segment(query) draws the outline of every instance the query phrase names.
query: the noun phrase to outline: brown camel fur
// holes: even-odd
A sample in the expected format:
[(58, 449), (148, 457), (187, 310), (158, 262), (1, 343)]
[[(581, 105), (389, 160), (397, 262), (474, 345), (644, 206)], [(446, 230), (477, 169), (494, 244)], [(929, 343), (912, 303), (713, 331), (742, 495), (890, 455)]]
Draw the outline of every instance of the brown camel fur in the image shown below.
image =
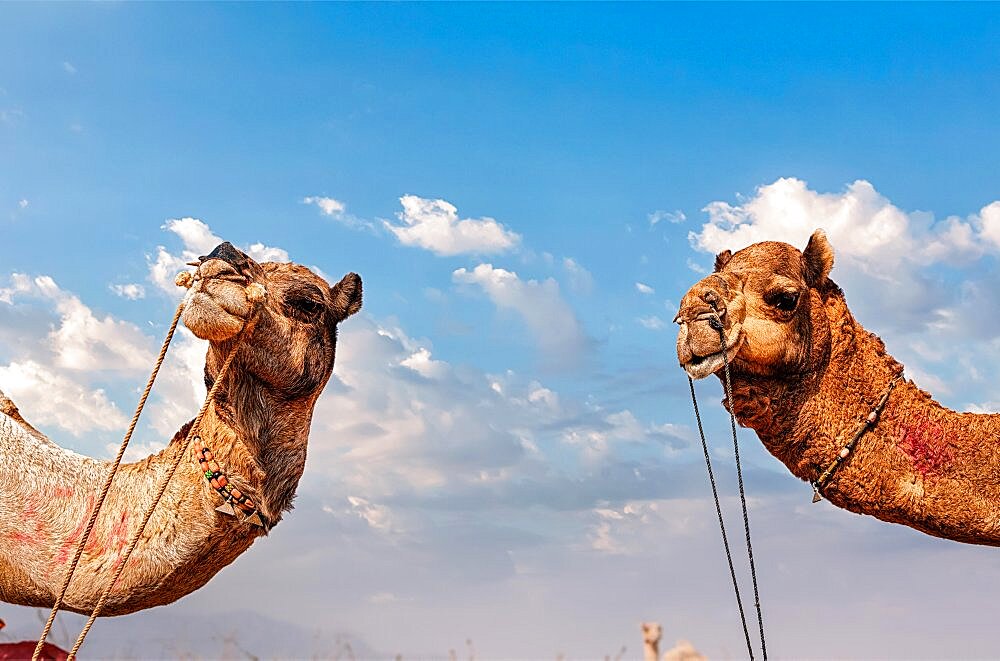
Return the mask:
[[(715, 272), (694, 285), (683, 297), (676, 320), (680, 325), (677, 347), (679, 362), (694, 379), (723, 372), (719, 332), (709, 324), (713, 313), (721, 318), (732, 368), (733, 402), (727, 402), (741, 424), (755, 430), (767, 449), (801, 479), (813, 482), (835, 458), (882, 397), (903, 366), (886, 353), (883, 342), (855, 321), (838, 286), (828, 277), (833, 264), (833, 251), (823, 233), (817, 230), (803, 252), (781, 242), (760, 242), (733, 254), (726, 250), (716, 257)], [(960, 413), (945, 408), (911, 381), (903, 381), (894, 389), (880, 418), (824, 486), (822, 494), (836, 506), (921, 530), (931, 535), (973, 544), (1000, 546), (1000, 455), (995, 444), (1000, 435), (1000, 415)]]
[[(253, 282), (263, 286), (267, 293), (249, 338), (242, 344), (214, 402), (202, 422), (200, 435), (236, 486), (248, 494), (273, 525), (290, 507), (303, 470), (313, 407), (333, 370), (337, 324), (361, 308), (362, 280), (353, 272), (333, 287), (299, 264), (257, 263), (225, 242), (200, 261), (183, 316), (184, 324), (199, 338), (210, 340), (204, 375), (210, 385), (252, 310), (245, 288)], [(52, 606), (110, 464), (59, 448), (24, 421), (11, 401), (0, 394), (0, 600), (21, 605)], [(190, 455), (181, 464), (104, 608), (103, 615), (119, 615), (172, 602), (198, 588), (247, 549), (265, 530), (215, 510), (223, 502)], [(153, 497), (159, 481), (181, 448), (189, 422), (162, 452), (120, 469), (85, 549), (64, 603), (69, 610), (89, 613), (106, 584)]]

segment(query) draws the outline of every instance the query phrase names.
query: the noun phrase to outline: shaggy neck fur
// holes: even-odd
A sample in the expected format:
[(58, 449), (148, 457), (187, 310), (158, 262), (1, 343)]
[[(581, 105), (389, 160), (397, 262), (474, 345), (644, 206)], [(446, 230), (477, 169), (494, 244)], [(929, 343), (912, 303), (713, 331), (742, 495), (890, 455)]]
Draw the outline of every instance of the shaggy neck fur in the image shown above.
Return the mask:
[[(915, 528), (935, 536), (976, 544), (1000, 546), (1000, 458), (994, 445), (1000, 434), (1000, 415), (960, 413), (945, 408), (909, 380), (896, 386), (876, 426), (863, 437), (853, 453), (835, 473), (822, 492), (835, 506)], [(771, 378), (733, 374), (733, 410), (741, 424), (755, 430), (768, 450), (802, 480), (814, 481), (859, 427), (903, 367), (886, 352), (882, 341), (855, 321), (838, 289), (832, 285), (823, 305), (830, 330), (829, 346), (813, 349), (819, 361), (817, 368), (802, 376)]]
[[(27, 424), (10, 401), (0, 395), (0, 600), (30, 606), (52, 606), (110, 464), (90, 459), (58, 447)], [(214, 510), (221, 502), (189, 455), (184, 457), (104, 610), (104, 615), (119, 615), (171, 602), (197, 589), (249, 547), (263, 530)], [(207, 411), (199, 433), (226, 470), (232, 481), (253, 498), (272, 524), (290, 507), (305, 464), (307, 435), (317, 394), (289, 402), (247, 376), (225, 384), (223, 397)], [(165, 450), (138, 462), (121, 466), (87, 545), (65, 601), (68, 611), (90, 612), (153, 498), (157, 485), (182, 447), (190, 423), (179, 430)]]

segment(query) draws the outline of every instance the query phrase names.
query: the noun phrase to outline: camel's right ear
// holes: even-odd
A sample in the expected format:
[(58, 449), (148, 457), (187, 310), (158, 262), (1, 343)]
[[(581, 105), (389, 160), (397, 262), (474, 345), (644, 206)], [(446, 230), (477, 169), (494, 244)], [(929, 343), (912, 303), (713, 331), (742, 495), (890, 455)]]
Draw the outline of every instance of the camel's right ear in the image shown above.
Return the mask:
[(802, 255), (805, 278), (808, 284), (815, 287), (823, 284), (829, 275), (834, 263), (834, 254), (823, 229), (817, 229), (811, 237)]
[(338, 323), (360, 310), (362, 306), (362, 280), (358, 274), (352, 272), (348, 274), (339, 282), (331, 288), (333, 302), (332, 309), (335, 321)]
[(727, 249), (717, 254), (715, 261), (714, 268), (715, 272), (720, 272), (728, 263), (732, 257), (732, 252)]

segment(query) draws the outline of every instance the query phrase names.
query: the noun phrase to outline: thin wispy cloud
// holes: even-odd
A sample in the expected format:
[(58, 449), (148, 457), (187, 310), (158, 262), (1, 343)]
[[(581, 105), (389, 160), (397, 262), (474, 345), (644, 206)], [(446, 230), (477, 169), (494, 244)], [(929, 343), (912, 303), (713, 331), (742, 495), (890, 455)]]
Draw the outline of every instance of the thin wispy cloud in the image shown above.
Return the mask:
[(587, 337), (574, 312), (561, 295), (558, 283), (554, 279), (538, 280), (522, 280), (517, 273), (488, 264), (480, 264), (471, 270), (461, 268), (454, 271), (451, 277), (455, 283), (478, 286), (489, 297), (498, 308), (514, 311), (525, 321), (542, 351), (558, 364), (570, 363), (580, 358), (588, 344)]
[(139, 300), (145, 298), (146, 292), (144, 286), (138, 283), (127, 283), (123, 284), (111, 284), (110, 289), (118, 296), (131, 300)]
[(684, 212), (680, 210), (671, 211), (657, 210), (647, 215), (650, 227), (653, 227), (662, 221), (672, 224), (679, 224), (685, 222), (687, 218)]
[(315, 205), (324, 215), (336, 218), (340, 218), (346, 210), (346, 204), (331, 197), (321, 196), (308, 196), (301, 201), (305, 204)]

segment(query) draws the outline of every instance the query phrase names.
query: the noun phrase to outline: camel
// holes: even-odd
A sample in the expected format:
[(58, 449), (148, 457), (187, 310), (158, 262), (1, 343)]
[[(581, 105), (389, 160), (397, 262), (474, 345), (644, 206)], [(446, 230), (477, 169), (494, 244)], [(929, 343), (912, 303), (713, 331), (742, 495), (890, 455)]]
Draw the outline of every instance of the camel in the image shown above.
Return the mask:
[(643, 634), (644, 656), (644, 661), (659, 661), (659, 644), (662, 634), (662, 628), (660, 624), (656, 622), (642, 622), (641, 629)]
[[(351, 272), (333, 287), (304, 267), (290, 263), (258, 263), (226, 242), (198, 262), (181, 320), (197, 337), (209, 341), (204, 380), (210, 385), (252, 311), (247, 289), (266, 290), (252, 330), (237, 350), (234, 361), (200, 427), (189, 456), (183, 459), (101, 614), (120, 615), (172, 602), (199, 588), (271, 529), (290, 508), (303, 471), (313, 407), (333, 371), (338, 323), (360, 310), (362, 299), (361, 277)], [(24, 420), (14, 403), (0, 393), (0, 597), (3, 602), (51, 608), (110, 464), (61, 449)], [(181, 450), (190, 422), (181, 428), (163, 451), (134, 463), (121, 465), (64, 601), (67, 610), (89, 614), (107, 583), (155, 493), (156, 485)], [(217, 488), (223, 480), (240, 493), (227, 505)], [(246, 516), (251, 508), (258, 517), (254, 526)]]
[(641, 629), (643, 634), (644, 654), (644, 661), (705, 661), (706, 657), (700, 654), (691, 643), (685, 640), (679, 640), (675, 646), (663, 653), (661, 658), (659, 654), (659, 645), (662, 635), (662, 628), (660, 624), (655, 622), (642, 622)]
[[(675, 320), (680, 326), (676, 347), (680, 365), (695, 379), (717, 374), (723, 380), (724, 365), (719, 326), (724, 335), (732, 379), (732, 397), (723, 402), (741, 424), (754, 430), (768, 451), (798, 477), (815, 484), (819, 492), (835, 506), (913, 528), (934, 536), (971, 544), (1000, 546), (1000, 453), (993, 444), (1000, 435), (1000, 414), (959, 413), (945, 408), (910, 380), (900, 380), (904, 367), (887, 353), (881, 338), (861, 327), (850, 312), (843, 291), (829, 278), (835, 255), (823, 231), (817, 230), (803, 251), (783, 242), (761, 242), (734, 253), (726, 250), (716, 256), (714, 272), (695, 284), (683, 297)], [(864, 432), (852, 449), (849, 443), (860, 430)]]

